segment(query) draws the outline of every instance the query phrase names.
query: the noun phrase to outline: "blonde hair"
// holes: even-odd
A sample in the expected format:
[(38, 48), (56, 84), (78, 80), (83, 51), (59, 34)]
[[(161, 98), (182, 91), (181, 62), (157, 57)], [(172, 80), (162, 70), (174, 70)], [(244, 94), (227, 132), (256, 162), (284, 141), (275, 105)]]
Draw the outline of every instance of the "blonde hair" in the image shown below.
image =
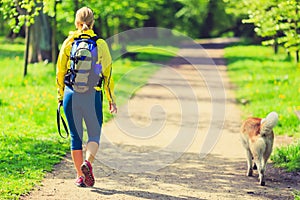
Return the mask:
[(92, 29), (92, 28), (94, 24), (94, 17), (93, 13), (91, 9), (87, 7), (83, 7), (78, 10), (77, 9), (75, 20), (75, 25), (77, 29), (85, 30)]

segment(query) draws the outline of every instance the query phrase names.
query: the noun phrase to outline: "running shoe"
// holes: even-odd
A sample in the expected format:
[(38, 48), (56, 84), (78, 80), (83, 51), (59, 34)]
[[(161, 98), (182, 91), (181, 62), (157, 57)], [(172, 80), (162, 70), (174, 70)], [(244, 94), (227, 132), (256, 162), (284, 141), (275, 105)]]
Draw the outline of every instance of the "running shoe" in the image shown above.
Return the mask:
[(92, 170), (92, 166), (90, 162), (86, 160), (85, 160), (83, 164), (81, 165), (81, 169), (85, 177), (84, 178), (84, 182), (86, 186), (92, 187), (94, 185), (95, 181)]
[(75, 183), (76, 186), (81, 187), (86, 187), (85, 183), (84, 182), (84, 178), (85, 177), (82, 176), (78, 177)]

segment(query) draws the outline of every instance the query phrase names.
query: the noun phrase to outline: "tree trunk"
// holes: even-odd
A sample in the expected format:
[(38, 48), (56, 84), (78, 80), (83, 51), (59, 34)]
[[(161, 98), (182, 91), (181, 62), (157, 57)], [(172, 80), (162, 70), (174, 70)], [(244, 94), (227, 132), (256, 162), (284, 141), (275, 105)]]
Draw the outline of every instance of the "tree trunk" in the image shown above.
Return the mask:
[(106, 32), (105, 37), (108, 38), (111, 36), (110, 32), (110, 28), (108, 24), (108, 19), (107, 21), (108, 16), (103, 22), (103, 24), (105, 28), (105, 34)]
[(79, 1), (78, 0), (74, 0), (74, 14), (76, 14), (76, 13), (79, 8)]
[[(155, 16), (157, 15), (153, 14), (154, 15), (150, 16), (150, 18), (144, 22), (144, 27), (157, 27), (157, 22)], [(150, 38), (158, 38), (158, 34), (157, 29), (154, 28), (151, 32)], [(149, 33), (146, 31), (149, 29), (142, 29), (144, 30), (144, 34), (147, 36)]]
[(0, 34), (2, 35), (4, 32), (4, 22), (3, 17), (1, 12), (0, 15)]
[(23, 76), (25, 77), (27, 75), (28, 59), (29, 48), (30, 40), (30, 25), (28, 28), (26, 25), (26, 32), (25, 30), (26, 34), (25, 34), (26, 36), (25, 37), (26, 47), (24, 55), (24, 71)]
[(53, 19), (52, 36), (52, 60), (54, 68), (55, 71), (56, 69), (56, 63), (58, 48), (56, 42), (56, 25), (57, 27), (56, 15), (57, 9), (56, 11), (57, 1), (55, 0), (54, 3), (54, 14)]
[(51, 27), (49, 19), (50, 18), (43, 13), (44, 12), (40, 12), (40, 14), (35, 18), (35, 22), (32, 26), (31, 29), (30, 40), (29, 53), (29, 57), (28, 59), (29, 63), (33, 63), (43, 61), (52, 61), (52, 57), (51, 32)]
[[(299, 33), (298, 22), (296, 19), (294, 23), (295, 23), (295, 34), (298, 38), (299, 37)], [(297, 43), (298, 47), (296, 51), (296, 62), (299, 63), (299, 42), (298, 45)], [(297, 17), (298, 15), (298, 9), (297, 5), (295, 9), (296, 15)]]
[(278, 54), (278, 47), (279, 47), (278, 43), (278, 39), (277, 38), (279, 37), (277, 32), (276, 35), (273, 37), (274, 41), (273, 47), (274, 51), (274, 54)]
[(289, 51), (288, 50), (287, 55), (288, 60), (291, 60), (291, 55)]
[(200, 33), (200, 36), (204, 38), (208, 38), (211, 37), (211, 31), (213, 30), (214, 26), (214, 11), (217, 7), (217, 5), (216, 1), (212, 0), (210, 0), (208, 6), (208, 10), (207, 15), (204, 21), (203, 26), (204, 27), (202, 31), (202, 33)]
[(103, 32), (102, 34), (103, 29), (101, 27), (102, 23), (101, 19), (102, 21), (102, 18), (100, 16), (98, 20), (95, 20), (94, 26), (93, 29), (95, 33), (96, 33), (98, 37), (103, 38)]
[(278, 45), (276, 41), (273, 46), (274, 50), (274, 54), (278, 54)]

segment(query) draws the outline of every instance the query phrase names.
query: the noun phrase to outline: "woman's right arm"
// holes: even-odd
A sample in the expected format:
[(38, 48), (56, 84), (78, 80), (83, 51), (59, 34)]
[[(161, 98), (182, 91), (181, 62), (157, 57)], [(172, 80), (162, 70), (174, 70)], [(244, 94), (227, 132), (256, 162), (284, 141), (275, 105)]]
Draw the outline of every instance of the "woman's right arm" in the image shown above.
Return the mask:
[(68, 69), (69, 59), (71, 47), (71, 38), (67, 38), (64, 42), (61, 48), (57, 61), (56, 76), (56, 82), (58, 95), (57, 93), (58, 102), (63, 100), (64, 92), (64, 86), (65, 88), (64, 80), (65, 74), (66, 74)]

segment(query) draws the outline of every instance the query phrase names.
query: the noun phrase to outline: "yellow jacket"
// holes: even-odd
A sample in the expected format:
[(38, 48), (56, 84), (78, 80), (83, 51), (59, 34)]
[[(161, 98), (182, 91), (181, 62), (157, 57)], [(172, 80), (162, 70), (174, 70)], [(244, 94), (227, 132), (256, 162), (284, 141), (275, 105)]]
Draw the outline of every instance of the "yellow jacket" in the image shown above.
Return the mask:
[[(57, 62), (56, 81), (58, 92), (58, 100), (63, 100), (64, 90), (65, 85), (64, 82), (64, 78), (67, 72), (70, 67), (70, 54), (72, 46), (72, 42), (73, 42), (75, 38), (84, 33), (89, 35), (92, 37), (96, 35), (93, 30), (82, 31), (76, 30), (78, 31), (71, 32), (65, 41), (64, 41), (59, 54)], [(111, 78), (112, 72), (112, 59), (106, 42), (102, 39), (98, 39), (97, 41), (98, 55), (98, 59), (97, 63), (101, 63), (102, 67), (102, 71), (104, 78), (104, 90), (109, 103), (115, 103), (114, 88), (114, 83), (112, 77)]]

